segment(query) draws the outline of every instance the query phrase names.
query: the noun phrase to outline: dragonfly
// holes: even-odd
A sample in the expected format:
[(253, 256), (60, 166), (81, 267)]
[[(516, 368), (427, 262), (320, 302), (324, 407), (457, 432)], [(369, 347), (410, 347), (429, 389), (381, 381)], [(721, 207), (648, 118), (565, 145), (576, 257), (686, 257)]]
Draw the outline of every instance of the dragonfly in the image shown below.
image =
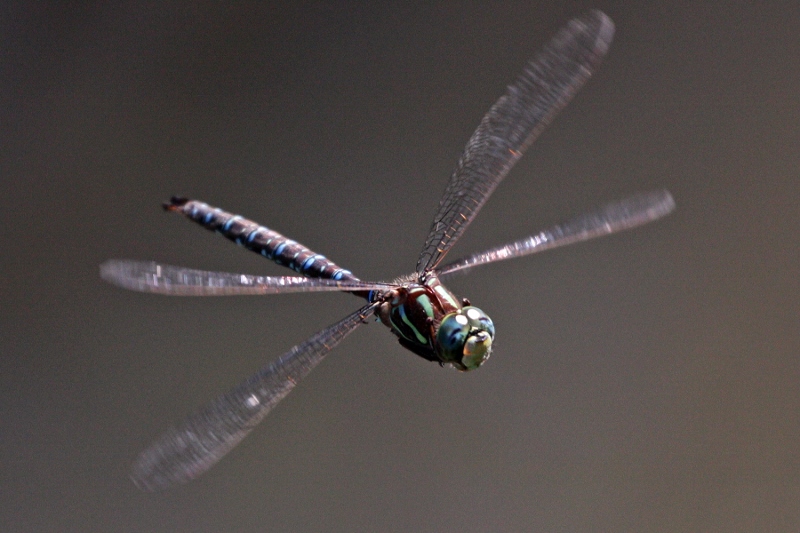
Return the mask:
[(173, 197), (164, 207), (230, 239), (236, 243), (296, 272), (293, 276), (267, 276), (205, 271), (138, 260), (109, 260), (100, 266), (101, 277), (112, 284), (135, 291), (184, 296), (251, 295), (331, 291), (350, 293), (366, 301), (359, 309), (294, 347), (231, 390), (207, 404), (170, 429), (139, 455), (132, 468), (131, 478), (141, 490), (156, 491), (192, 480), (214, 465), (237, 444), (338, 344), (371, 317), (387, 326), (403, 347), (427, 360), (464, 371), (476, 370), (490, 358), (496, 328), (487, 314), (464, 298), (459, 298), (442, 284), (441, 279), (483, 265), (539, 252), (632, 228), (666, 216), (676, 205), (666, 189), (641, 193), (607, 204), (532, 235), (443, 265), (443, 260), (518, 159), (597, 68), (608, 49), (615, 30), (612, 20), (597, 10), (571, 20), (526, 66), (521, 74), (490, 109), (469, 140), (449, 180), (413, 273), (388, 282), (363, 281), (331, 260), (265, 226), (195, 200)]

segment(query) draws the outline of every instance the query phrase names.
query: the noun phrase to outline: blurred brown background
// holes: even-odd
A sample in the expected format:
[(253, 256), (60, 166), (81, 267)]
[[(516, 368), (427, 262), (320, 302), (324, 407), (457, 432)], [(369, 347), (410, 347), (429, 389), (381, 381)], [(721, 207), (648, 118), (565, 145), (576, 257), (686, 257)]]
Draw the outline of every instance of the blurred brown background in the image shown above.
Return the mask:
[[(800, 289), (798, 235), (800, 224), (800, 3), (666, 2), (529, 2), (378, 6), (343, 3), (240, 3), (224, 9), (215, 2), (9, 3), (0, 8), (0, 197), (2, 224), (0, 372), (0, 521), (3, 531), (800, 531)], [(386, 279), (412, 270), (446, 180), (473, 128), (526, 62), (568, 19), (593, 7), (605, 10), (618, 25), (615, 40), (603, 66), (500, 186), (451, 257), (516, 239), (607, 200), (662, 186), (673, 192), (679, 209), (667, 219), (632, 232), (475, 271), (448, 284), (492, 315), (498, 329), (495, 355), (480, 371), (464, 374), (438, 368), (403, 350), (380, 324), (361, 329), (336, 350), (245, 442), (203, 478), (159, 496), (138, 492), (126, 476), (134, 456), (172, 423), (360, 304), (345, 294), (290, 295), (265, 298), (181, 299), (125, 292), (100, 282), (97, 265), (111, 257), (152, 259), (199, 268), (274, 274), (286, 272), (159, 208), (172, 193), (194, 197), (253, 218), (327, 255), (365, 279)]]

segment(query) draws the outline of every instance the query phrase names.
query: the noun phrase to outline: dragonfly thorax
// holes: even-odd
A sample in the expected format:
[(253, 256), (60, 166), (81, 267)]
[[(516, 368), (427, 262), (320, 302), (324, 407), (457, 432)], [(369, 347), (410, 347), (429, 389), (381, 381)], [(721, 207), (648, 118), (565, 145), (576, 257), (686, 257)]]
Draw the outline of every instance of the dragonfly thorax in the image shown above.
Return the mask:
[(379, 318), (399, 339), (400, 344), (425, 359), (451, 365), (462, 371), (477, 369), (489, 357), (495, 331), (491, 319), (481, 310), (468, 304), (467, 300), (460, 300), (439, 282), (436, 276), (429, 273), (421, 284), (407, 279), (399, 280), (398, 287), (375, 296), (372, 300), (381, 302), (376, 311)]

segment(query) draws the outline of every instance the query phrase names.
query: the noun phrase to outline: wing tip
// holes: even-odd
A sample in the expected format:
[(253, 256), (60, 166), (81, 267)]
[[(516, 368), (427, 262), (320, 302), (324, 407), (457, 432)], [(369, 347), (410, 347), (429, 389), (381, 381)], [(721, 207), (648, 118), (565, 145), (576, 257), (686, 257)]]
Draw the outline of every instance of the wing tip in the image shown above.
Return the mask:
[(593, 28), (595, 33), (596, 31), (598, 41), (609, 43), (612, 39), (615, 31), (615, 25), (612, 19), (602, 11), (598, 9), (591, 9), (583, 18), (587, 25)]
[(654, 219), (663, 217), (673, 212), (676, 208), (676, 203), (671, 193), (666, 189), (660, 189), (649, 194), (656, 200), (653, 203)]
[(154, 271), (158, 268), (158, 264), (154, 262), (149, 262), (128, 260), (110, 259), (100, 264), (99, 269), (99, 274), (102, 280), (110, 284), (124, 289), (147, 292), (146, 284), (143, 284), (141, 280), (141, 272), (148, 271)]
[[(139, 454), (130, 469), (129, 478), (140, 491), (153, 493), (161, 492), (174, 486), (183, 484), (195, 477), (186, 473), (165, 468), (164, 453), (157, 447), (151, 446)], [(173, 431), (169, 431), (165, 436), (170, 435)]]
[(136, 472), (131, 472), (129, 477), (138, 490), (144, 492), (153, 493), (160, 492), (166, 489), (169, 486), (156, 483), (151, 482), (149, 478), (139, 476)]
[(664, 200), (666, 213), (672, 212), (676, 207), (676, 203), (673, 196), (667, 189), (662, 189), (662, 193), (664, 196)]
[(139, 465), (138, 461), (131, 470), (129, 477), (138, 490), (143, 492), (154, 493), (162, 492), (182, 482), (162, 476), (153, 475), (152, 473), (142, 472), (138, 470)]
[(120, 285), (119, 278), (121, 263), (119, 260), (109, 259), (99, 265), (99, 272), (100, 278), (109, 283), (118, 286)]

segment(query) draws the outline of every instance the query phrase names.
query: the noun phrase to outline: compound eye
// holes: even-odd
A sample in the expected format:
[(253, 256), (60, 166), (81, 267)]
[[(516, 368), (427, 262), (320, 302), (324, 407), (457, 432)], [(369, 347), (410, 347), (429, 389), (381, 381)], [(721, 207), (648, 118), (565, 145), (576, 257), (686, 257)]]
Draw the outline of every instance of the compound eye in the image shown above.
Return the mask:
[(480, 366), (487, 360), (491, 353), (492, 341), (492, 337), (488, 331), (479, 330), (471, 334), (464, 345), (462, 363), (467, 370), (472, 370), (476, 369)]
[(491, 319), (479, 308), (473, 306), (469, 306), (462, 309), (462, 311), (468, 318), (470, 326), (474, 329), (486, 331), (492, 339), (495, 334), (495, 328)]
[(469, 319), (463, 314), (457, 313), (453, 313), (446, 316), (442, 321), (437, 332), (437, 342), (441, 351), (442, 358), (446, 361), (457, 361), (461, 360), (464, 347), (470, 328)]

